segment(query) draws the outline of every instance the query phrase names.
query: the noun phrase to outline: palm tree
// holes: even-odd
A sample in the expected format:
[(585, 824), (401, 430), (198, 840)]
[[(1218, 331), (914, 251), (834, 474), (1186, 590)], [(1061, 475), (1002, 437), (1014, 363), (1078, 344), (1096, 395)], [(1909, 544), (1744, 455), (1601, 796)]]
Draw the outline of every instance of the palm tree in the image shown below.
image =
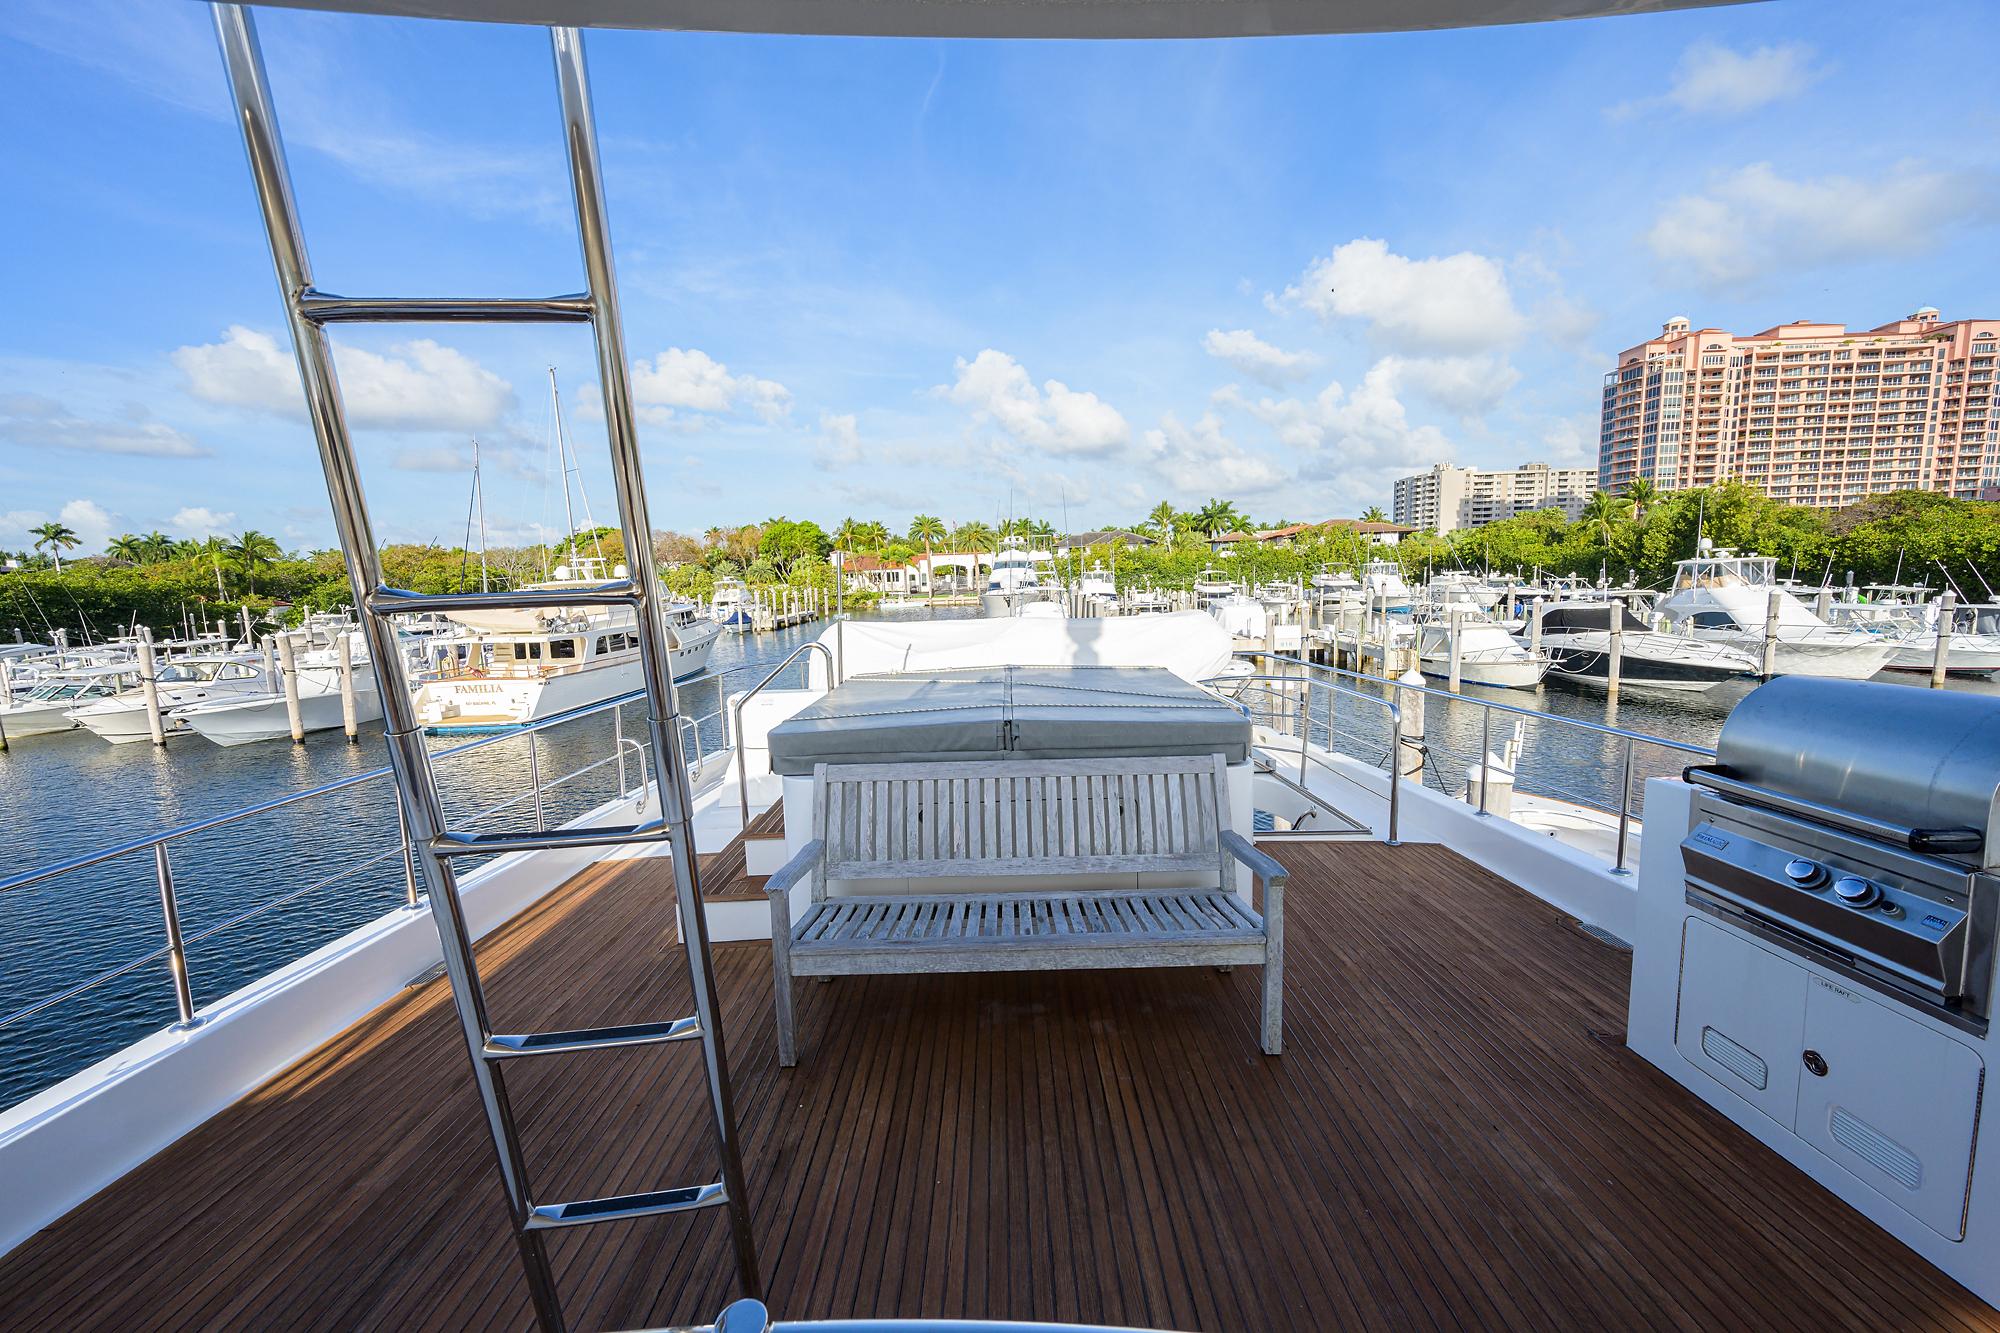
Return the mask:
[(34, 547), (38, 552), (46, 548), (52, 553), (56, 572), (61, 573), (61, 555), (63, 551), (81, 544), (74, 530), (59, 522), (50, 520), (30, 530), (36, 538)]
[(146, 559), (147, 551), (144, 538), (129, 533), (118, 536), (107, 544), (107, 554), (129, 564), (137, 564)]
[(858, 550), (861, 544), (861, 534), (865, 523), (850, 516), (844, 519), (833, 534), (834, 543), (838, 549), (851, 552)]
[(1148, 515), (1145, 524), (1161, 534), (1169, 546), (1174, 540), (1176, 523), (1179, 516), (1170, 502), (1162, 501), (1153, 508)]
[(1634, 521), (1642, 521), (1647, 508), (1657, 503), (1661, 493), (1653, 481), (1643, 476), (1629, 482), (1622, 497), (1630, 505)]
[(271, 566), (283, 552), (274, 538), (255, 530), (248, 530), (224, 547), (230, 567), (245, 575), (247, 588), (254, 590), (255, 575)]
[(1380, 523), (1388, 521), (1388, 517), (1384, 510), (1378, 505), (1371, 505), (1361, 513), (1359, 521)]
[(934, 543), (944, 541), (947, 536), (947, 527), (940, 517), (919, 513), (913, 519), (909, 529), (909, 537), (912, 542), (922, 542), (925, 554), (925, 582), (927, 593), (932, 591), (932, 572), (931, 562)]
[(1247, 520), (1236, 509), (1233, 502), (1212, 498), (1190, 517), (1192, 526), (1204, 535), (1212, 537), (1218, 532), (1239, 530), (1247, 526)]
[(162, 532), (155, 530), (143, 535), (140, 539), (142, 550), (142, 559), (149, 563), (155, 561), (168, 559), (173, 555), (176, 544), (173, 538)]
[(1602, 490), (1595, 491), (1579, 514), (1579, 522), (1594, 534), (1607, 549), (1611, 546), (1617, 527), (1626, 517), (1626, 506), (1617, 498)]

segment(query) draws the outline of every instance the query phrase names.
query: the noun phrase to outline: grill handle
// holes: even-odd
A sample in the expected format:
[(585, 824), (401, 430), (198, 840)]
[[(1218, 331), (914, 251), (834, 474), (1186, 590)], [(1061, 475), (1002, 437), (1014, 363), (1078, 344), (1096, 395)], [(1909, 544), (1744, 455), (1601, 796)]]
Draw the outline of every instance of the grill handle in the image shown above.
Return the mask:
[(1730, 777), (1711, 766), (1689, 766), (1682, 775), (1687, 782), (1752, 805), (1821, 822), (1851, 833), (1894, 844), (1920, 854), (1943, 855), (1977, 855), (1983, 851), (1984, 835), (1970, 828), (1915, 829), (1874, 819), (1822, 803), (1780, 793)]

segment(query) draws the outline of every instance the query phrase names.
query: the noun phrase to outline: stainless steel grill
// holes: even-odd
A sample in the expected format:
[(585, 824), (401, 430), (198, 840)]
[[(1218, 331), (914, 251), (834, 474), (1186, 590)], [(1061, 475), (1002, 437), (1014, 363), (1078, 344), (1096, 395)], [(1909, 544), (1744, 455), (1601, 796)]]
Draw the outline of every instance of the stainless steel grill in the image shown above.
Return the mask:
[(1791, 950), (1811, 955), (1864, 984), (1983, 1033), (1992, 1008), (1996, 920), (2000, 914), (2000, 699), (1899, 686), (1785, 677), (1765, 685), (1738, 704), (1718, 740), (1716, 765), (1687, 770), (1687, 779), (1698, 788), (1683, 852), (1688, 902)]

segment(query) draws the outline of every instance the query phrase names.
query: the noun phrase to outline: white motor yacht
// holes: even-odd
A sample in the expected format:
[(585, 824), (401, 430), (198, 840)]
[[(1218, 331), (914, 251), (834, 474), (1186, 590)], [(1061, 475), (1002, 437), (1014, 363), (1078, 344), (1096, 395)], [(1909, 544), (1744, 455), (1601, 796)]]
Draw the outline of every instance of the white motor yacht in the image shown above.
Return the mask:
[[(336, 639), (299, 653), (295, 661), (296, 696), (302, 734), (344, 727), (348, 710), (344, 698), (337, 638), (346, 637), (356, 726), (379, 721), (383, 715), (378, 683), (362, 635), (342, 625), (330, 626)], [(292, 708), (279, 682), (266, 681), (258, 691), (237, 697), (219, 697), (174, 709), (173, 722), (225, 747), (290, 737)], [(408, 651), (413, 660), (424, 661), (426, 637), (411, 640)], [(325, 630), (315, 636), (325, 640)]]
[(755, 627), (750, 591), (740, 579), (726, 577), (716, 580), (710, 604), (710, 617), (717, 625), (740, 632)]
[[(578, 709), (641, 688), (642, 680), (636, 619), (628, 608), (560, 608), (555, 610), (454, 612), (450, 618), (467, 628), (466, 640), (453, 644), (449, 661), (415, 678), (416, 712), (425, 729), (437, 732), (476, 732), (508, 729)], [(677, 603), (667, 607), (666, 620), (676, 639), (671, 649), (671, 673), (676, 680), (703, 672), (722, 626), (699, 616), (693, 604)], [(556, 571), (556, 579), (528, 586), (533, 590), (593, 587), (605, 581), (594, 561), (581, 559)]]
[(1715, 548), (1704, 540), (1697, 556), (1677, 563), (1673, 586), (1656, 608), (1673, 626), (1683, 627), (1696, 637), (1732, 646), (1761, 660), (1774, 606), (1776, 611), (1774, 673), (1864, 680), (1882, 671), (1897, 651), (1897, 643), (1880, 635), (1830, 625), (1776, 581), (1776, 559)]
[[(246, 654), (183, 656), (155, 667), (155, 689), (164, 738), (195, 734), (179, 711), (211, 702), (265, 693), (271, 684), (258, 657)], [(83, 704), (68, 714), (72, 720), (112, 744), (129, 744), (151, 740), (151, 723), (144, 686), (137, 690)]]
[(1192, 590), (1198, 600), (1204, 604), (1236, 594), (1238, 590), (1237, 584), (1222, 570), (1207, 566), (1198, 572), (1192, 584)]
[(1368, 607), (1378, 612), (1385, 610), (1394, 613), (1407, 612), (1414, 604), (1414, 596), (1403, 575), (1401, 567), (1395, 561), (1378, 559), (1365, 562), (1360, 578), (1362, 598)]
[[(2000, 671), (2000, 604), (1968, 603), (1954, 606), (1945, 646), (1947, 675), (1979, 679), (1990, 678)], [(1934, 600), (1918, 608), (1918, 621), (1897, 638), (1897, 647), (1887, 663), (1889, 670), (1926, 674), (1934, 669), (1940, 631), (1938, 624), (1943, 606)]]
[(1003, 539), (995, 557), (985, 590), (981, 593), (981, 614), (988, 617), (1004, 617), (1018, 614), (1023, 607), (1047, 600), (1051, 590), (1042, 584), (1032, 552), (1024, 539), (1016, 535), (1010, 535)]
[(1755, 682), (1761, 663), (1740, 648), (1690, 635), (1658, 633), (1617, 600), (1556, 602), (1542, 608), (1541, 643), (1554, 677), (1602, 686), (1609, 683), (1612, 616), (1619, 617), (1619, 675), (1621, 686), (1700, 692), (1728, 683)]
[(1454, 628), (1458, 637), (1459, 678), (1462, 683), (1499, 688), (1535, 689), (1550, 669), (1549, 657), (1535, 654), (1514, 639), (1507, 629), (1470, 600), (1445, 604), (1426, 603), (1413, 610), (1410, 621), (1415, 628), (1421, 674), (1448, 679), (1452, 666)]

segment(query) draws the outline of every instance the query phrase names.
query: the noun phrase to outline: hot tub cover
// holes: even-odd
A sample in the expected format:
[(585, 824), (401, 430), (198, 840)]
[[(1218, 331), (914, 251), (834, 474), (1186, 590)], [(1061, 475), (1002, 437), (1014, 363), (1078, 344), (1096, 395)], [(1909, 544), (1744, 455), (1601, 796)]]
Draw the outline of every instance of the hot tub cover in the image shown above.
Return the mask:
[(816, 764), (1222, 754), (1233, 764), (1246, 758), (1251, 738), (1250, 722), (1241, 712), (1159, 667), (975, 667), (920, 676), (888, 675), (852, 678), (771, 730), (769, 740), (772, 769), (783, 776), (809, 776)]

